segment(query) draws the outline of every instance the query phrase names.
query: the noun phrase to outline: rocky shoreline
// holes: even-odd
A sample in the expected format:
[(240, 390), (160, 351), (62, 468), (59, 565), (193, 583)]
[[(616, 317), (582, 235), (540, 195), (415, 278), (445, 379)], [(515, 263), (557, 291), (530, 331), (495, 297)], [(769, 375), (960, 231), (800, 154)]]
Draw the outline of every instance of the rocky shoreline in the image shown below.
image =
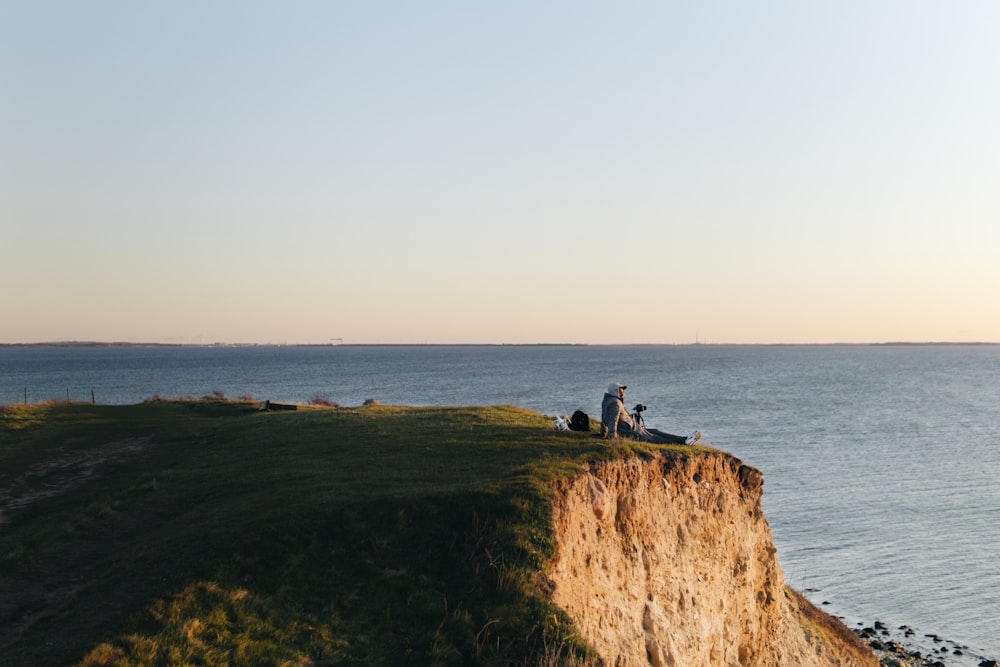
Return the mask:
[(934, 634), (919, 635), (915, 630), (904, 624), (893, 630), (879, 620), (870, 625), (859, 623), (859, 627), (853, 629), (854, 633), (875, 653), (882, 667), (1000, 667), (1000, 662), (977, 654), (967, 646), (956, 643)]

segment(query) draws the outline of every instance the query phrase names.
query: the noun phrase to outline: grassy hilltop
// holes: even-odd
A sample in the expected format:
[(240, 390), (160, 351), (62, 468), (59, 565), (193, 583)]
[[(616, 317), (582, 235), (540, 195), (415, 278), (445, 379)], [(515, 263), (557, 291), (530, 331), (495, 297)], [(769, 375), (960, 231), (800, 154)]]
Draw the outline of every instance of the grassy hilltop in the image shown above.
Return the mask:
[(584, 461), (626, 454), (589, 434), (556, 431), (547, 417), (517, 408), (302, 407), (296, 412), (261, 412), (249, 401), (154, 401), (129, 407), (64, 404), (0, 407), (0, 665), (335, 664), (586, 664), (590, 658), (565, 615), (549, 603), (541, 569), (554, 548), (547, 512), (552, 480), (574, 473)]

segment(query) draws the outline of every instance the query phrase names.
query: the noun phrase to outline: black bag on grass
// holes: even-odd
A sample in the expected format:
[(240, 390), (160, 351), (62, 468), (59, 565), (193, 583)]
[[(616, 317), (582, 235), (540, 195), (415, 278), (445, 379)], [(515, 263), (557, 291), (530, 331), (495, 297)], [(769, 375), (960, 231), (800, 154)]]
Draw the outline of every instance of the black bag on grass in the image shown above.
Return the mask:
[(572, 414), (569, 425), (570, 430), (577, 431), (588, 432), (590, 429), (590, 419), (588, 415), (581, 410), (577, 410)]

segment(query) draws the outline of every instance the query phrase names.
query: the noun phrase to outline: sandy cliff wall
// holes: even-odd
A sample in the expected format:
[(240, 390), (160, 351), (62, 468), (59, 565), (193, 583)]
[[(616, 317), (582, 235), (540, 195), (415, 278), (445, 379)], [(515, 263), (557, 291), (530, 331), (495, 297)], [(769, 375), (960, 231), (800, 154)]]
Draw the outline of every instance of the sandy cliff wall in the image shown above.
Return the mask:
[(643, 665), (687, 667), (877, 665), (877, 660), (861, 648), (849, 645), (853, 637), (840, 625), (841, 634), (822, 627), (829, 618), (786, 589), (767, 523), (760, 506), (763, 481), (761, 473), (725, 453), (713, 452), (706, 454), (669, 454), (646, 460), (635, 458), (594, 465), (589, 471), (562, 484), (554, 510), (558, 552), (549, 574), (555, 584), (554, 601), (566, 610), (606, 664), (624, 667)]

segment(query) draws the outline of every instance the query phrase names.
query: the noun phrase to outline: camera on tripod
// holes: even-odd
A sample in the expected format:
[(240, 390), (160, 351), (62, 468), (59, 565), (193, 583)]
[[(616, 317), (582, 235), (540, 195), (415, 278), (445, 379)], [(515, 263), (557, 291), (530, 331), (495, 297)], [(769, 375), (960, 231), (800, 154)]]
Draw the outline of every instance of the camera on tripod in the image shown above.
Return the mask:
[(633, 416), (638, 425), (644, 422), (642, 414), (647, 408), (647, 406), (643, 404), (636, 404), (633, 409), (634, 413)]

